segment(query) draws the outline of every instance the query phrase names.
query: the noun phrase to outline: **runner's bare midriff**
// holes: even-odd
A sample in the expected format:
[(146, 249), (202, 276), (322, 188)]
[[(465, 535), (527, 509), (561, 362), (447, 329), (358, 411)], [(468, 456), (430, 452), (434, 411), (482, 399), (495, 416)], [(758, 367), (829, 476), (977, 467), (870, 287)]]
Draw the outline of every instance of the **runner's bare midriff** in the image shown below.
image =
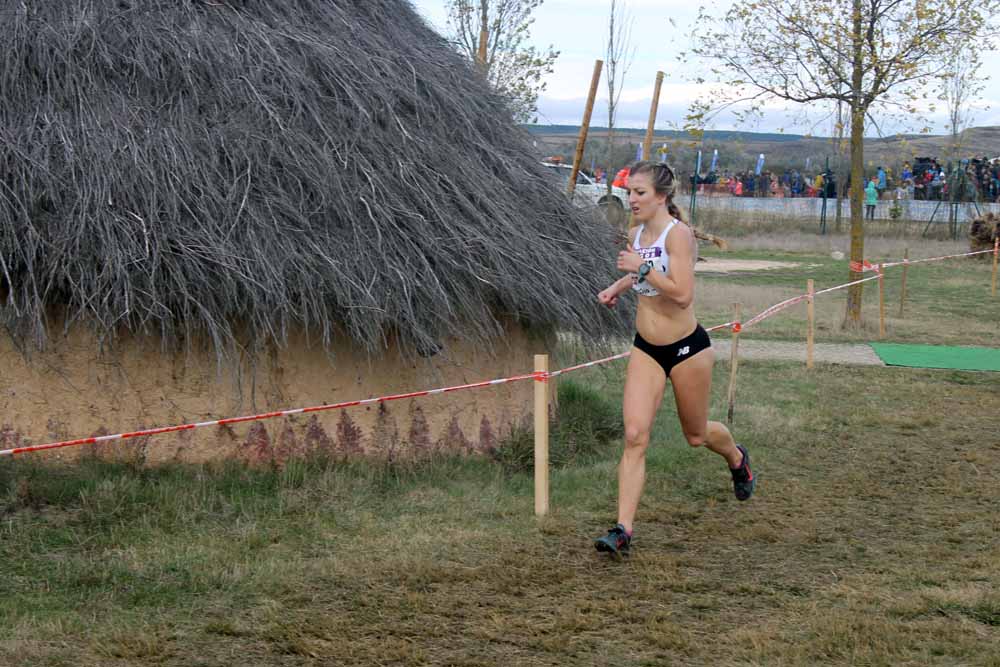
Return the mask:
[(698, 324), (692, 307), (682, 308), (662, 295), (648, 297), (639, 295), (636, 319), (636, 329), (643, 339), (654, 345), (667, 345), (682, 339), (692, 333)]

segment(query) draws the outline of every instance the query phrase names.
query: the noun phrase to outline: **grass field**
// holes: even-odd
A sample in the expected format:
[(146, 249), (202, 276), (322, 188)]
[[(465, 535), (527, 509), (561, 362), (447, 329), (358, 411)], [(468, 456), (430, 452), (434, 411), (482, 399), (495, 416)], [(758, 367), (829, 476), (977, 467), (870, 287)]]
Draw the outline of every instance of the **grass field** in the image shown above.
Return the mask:
[[(801, 364), (742, 362), (734, 432), (753, 454), (761, 486), (750, 503), (736, 503), (722, 459), (685, 445), (668, 400), (657, 421), (632, 559), (621, 563), (599, 558), (589, 542), (614, 520), (616, 441), (569, 460), (552, 472), (552, 514), (534, 519), (531, 476), (482, 458), (460, 458), (405, 464), (307, 462), (276, 470), (251, 470), (237, 466), (137, 469), (92, 461), (70, 468), (40, 466), (30, 458), (0, 461), (0, 664), (20, 667), (150, 665), (217, 667), (236, 665), (761, 665), (921, 665), (1000, 667), (1000, 517), (996, 502), (1000, 471), (1000, 376), (986, 373), (828, 366), (808, 373)], [(1000, 309), (989, 298), (987, 265), (962, 261), (962, 273), (936, 268), (911, 269), (908, 316), (892, 322), (889, 339), (993, 345)], [(782, 258), (801, 263), (796, 271), (705, 278), (699, 291), (704, 321), (723, 316), (730, 296), (759, 297), (762, 307), (796, 291), (812, 275), (820, 286), (844, 281), (846, 268), (809, 247), (786, 254), (737, 247), (736, 256)], [(623, 364), (561, 379), (561, 396), (583, 387), (603, 402), (602, 420), (616, 421)], [(765, 326), (758, 335), (798, 338), (803, 315), (796, 310)], [(829, 324), (820, 340), (853, 338), (835, 324), (844, 304), (839, 297), (820, 318)], [(727, 365), (717, 365), (713, 416), (723, 416)]]
[[(145, 472), (94, 464), (73, 470), (35, 469), (30, 460), (4, 465), (0, 584), (0, 665), (48, 665), (664, 665), (1000, 665), (1000, 518), (995, 507), (1000, 451), (995, 416), (1000, 408), (996, 377), (986, 374), (834, 367), (810, 374), (798, 365), (746, 363), (741, 371), (736, 431), (755, 455), (760, 481), (759, 495), (744, 505), (732, 499), (726, 472), (715, 455), (683, 446), (671, 409), (661, 412), (633, 558), (625, 564), (598, 558), (588, 541), (613, 520), (615, 450), (553, 472), (552, 516), (534, 520), (529, 475), (509, 475), (484, 460), (448, 460), (415, 469), (297, 465), (280, 472), (174, 467)], [(590, 371), (587, 383), (613, 396), (620, 391), (617, 372)]]
[[(849, 239), (845, 236), (822, 236), (806, 233), (793, 225), (780, 232), (723, 228), (732, 250), (724, 253), (708, 245), (700, 252), (710, 263), (713, 258), (774, 260), (792, 263), (795, 267), (724, 275), (700, 272), (697, 297), (699, 319), (708, 325), (732, 320), (732, 303), (741, 302), (745, 320), (777, 302), (806, 292), (807, 279), (814, 279), (817, 291), (849, 282)], [(910, 265), (907, 272), (905, 305), (901, 316), (899, 311), (902, 288), (902, 267), (887, 268), (885, 277), (887, 341), (951, 345), (996, 345), (997, 326), (1000, 321), (1000, 297), (990, 297), (991, 262), (986, 259), (962, 258)], [(817, 342), (864, 342), (876, 340), (878, 333), (878, 281), (863, 284), (863, 326), (858, 329), (843, 328), (847, 290), (841, 290), (816, 298)], [(872, 263), (901, 260), (907, 248), (911, 260), (968, 252), (968, 243), (921, 237), (922, 226), (897, 227), (881, 226), (866, 242), (866, 259)], [(802, 303), (745, 331), (746, 335), (760, 338), (806, 340), (806, 305)], [(830, 256), (833, 250), (843, 251), (846, 259), (835, 260)]]

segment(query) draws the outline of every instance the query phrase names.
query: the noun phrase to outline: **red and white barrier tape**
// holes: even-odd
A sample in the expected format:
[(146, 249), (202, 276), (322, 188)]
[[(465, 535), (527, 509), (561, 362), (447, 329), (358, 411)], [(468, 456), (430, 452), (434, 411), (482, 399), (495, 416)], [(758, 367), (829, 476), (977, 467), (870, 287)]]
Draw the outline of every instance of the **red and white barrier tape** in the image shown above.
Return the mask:
[(988, 253), (994, 253), (993, 249), (984, 250), (960, 254), (912, 260), (902, 260), (894, 262), (881, 264), (884, 267), (890, 267), (934, 261), (955, 258), (971, 256)]
[(849, 263), (849, 267), (852, 272), (862, 273), (864, 272), (877, 270), (877, 264), (873, 264), (866, 260), (861, 261), (863, 262), (852, 261)]
[(815, 292), (813, 296), (816, 296), (838, 290), (855, 285), (879, 279), (879, 275), (861, 279), (840, 285)]
[(586, 368), (624, 358), (630, 356), (630, 351), (625, 352), (602, 359), (584, 363), (558, 370), (549, 372), (546, 377), (556, 377), (563, 374)]
[(808, 298), (808, 294), (803, 294), (786, 300), (770, 307), (760, 313), (749, 320), (743, 323), (743, 327), (749, 327), (779, 312)]
[(994, 253), (993, 249), (978, 251), (913, 260), (906, 259), (893, 262), (877, 263), (872, 263), (866, 260), (860, 263), (852, 261), (849, 265), (852, 271), (861, 272), (878, 271), (878, 267), (882, 266), (883, 268), (935, 261), (955, 258), (972, 256), (987, 253)]
[(739, 322), (733, 321), (722, 324), (713, 326), (706, 329), (707, 332), (730, 328), (734, 330), (734, 332), (739, 332), (743, 325)]
[[(631, 351), (625, 352), (602, 359), (584, 363), (558, 370), (549, 372), (547, 377), (556, 377), (563, 374), (625, 358), (630, 356)], [(706, 329), (706, 331), (714, 331), (727, 328), (740, 326), (739, 322), (728, 322), (728, 323), (717, 325)]]
[[(630, 351), (550, 372), (539, 372), (454, 386), (304, 408), (277, 411), (247, 416), (142, 430), (130, 432), (0, 450), (0, 457), (66, 447), (151, 436), (200, 428), (263, 420), (298, 414), (304, 414), (441, 394), (532, 379), (544, 381), (552, 377), (617, 360), (630, 356)], [(735, 321), (713, 326), (705, 331), (714, 331), (729, 328), (736, 333), (809, 298), (809, 294), (803, 294), (773, 305), (744, 323)], [(997, 252), (997, 242), (993, 249), (962, 254), (881, 264), (882, 268), (896, 266)], [(813, 297), (880, 278), (881, 274), (815, 292)], [(878, 270), (878, 266), (865, 262), (863, 270)]]
[(311, 413), (433, 395), (502, 384), (530, 379), (545, 379), (545, 373), (532, 373), (522, 375), (455, 386), (338, 403), (311, 407), (276, 411), (254, 415), (136, 431), (132, 432), (101, 436), (0, 450), (0, 457), (65, 447), (136, 438), (207, 427), (263, 420), (290, 415)]

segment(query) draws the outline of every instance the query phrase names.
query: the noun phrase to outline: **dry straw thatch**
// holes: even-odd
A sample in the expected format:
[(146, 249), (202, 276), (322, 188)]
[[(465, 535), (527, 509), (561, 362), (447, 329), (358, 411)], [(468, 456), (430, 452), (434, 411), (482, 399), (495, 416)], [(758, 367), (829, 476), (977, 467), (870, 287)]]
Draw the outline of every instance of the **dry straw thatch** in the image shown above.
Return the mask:
[(595, 337), (619, 328), (619, 323), (597, 307), (594, 295), (612, 276), (613, 232), (577, 210), (547, 180), (523, 133), (477, 74), (401, 0), (65, 0), (58, 2), (0, 0), (0, 316), (11, 333), (43, 345), (53, 307), (110, 339), (124, 331), (158, 334), (172, 344), (206, 337), (220, 354), (237, 341), (284, 341), (291, 328), (304, 327), (321, 335), (324, 342), (344, 334), (376, 353), (396, 336), (407, 350), (431, 349), (448, 333), (487, 343), (502, 335), (502, 319), (510, 315), (531, 326), (560, 328)]

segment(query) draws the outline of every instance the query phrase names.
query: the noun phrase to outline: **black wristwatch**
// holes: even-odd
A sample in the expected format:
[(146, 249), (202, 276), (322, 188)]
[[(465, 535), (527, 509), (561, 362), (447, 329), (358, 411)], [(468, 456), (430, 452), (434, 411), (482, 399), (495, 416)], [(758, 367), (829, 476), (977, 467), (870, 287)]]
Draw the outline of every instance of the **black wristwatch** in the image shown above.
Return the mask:
[(646, 277), (650, 272), (652, 268), (649, 263), (643, 263), (639, 268), (637, 273), (638, 275), (637, 282), (643, 282), (646, 278)]

